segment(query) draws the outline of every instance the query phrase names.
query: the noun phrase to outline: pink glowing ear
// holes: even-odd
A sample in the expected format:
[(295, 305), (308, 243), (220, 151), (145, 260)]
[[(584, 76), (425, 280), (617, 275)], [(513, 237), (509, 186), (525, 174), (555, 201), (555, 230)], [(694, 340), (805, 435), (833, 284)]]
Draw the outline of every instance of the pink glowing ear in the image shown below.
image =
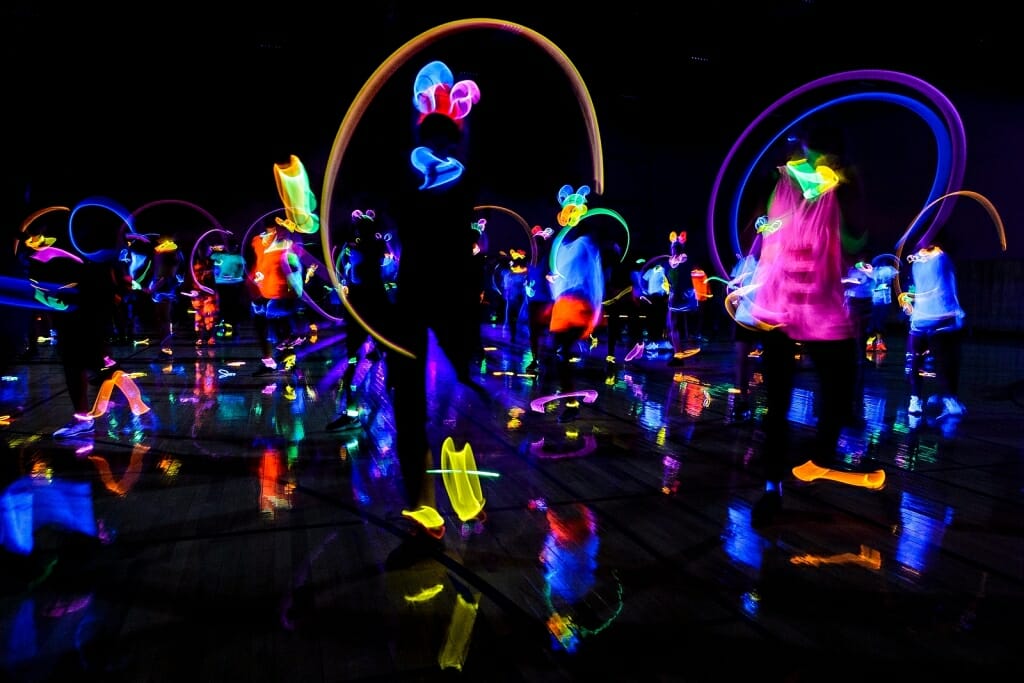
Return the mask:
[(469, 114), (472, 107), (480, 98), (480, 92), (479, 88), (475, 82), (471, 80), (464, 80), (458, 82), (453, 86), (449, 95), (450, 103), (449, 115), (454, 119), (458, 121), (464, 118)]

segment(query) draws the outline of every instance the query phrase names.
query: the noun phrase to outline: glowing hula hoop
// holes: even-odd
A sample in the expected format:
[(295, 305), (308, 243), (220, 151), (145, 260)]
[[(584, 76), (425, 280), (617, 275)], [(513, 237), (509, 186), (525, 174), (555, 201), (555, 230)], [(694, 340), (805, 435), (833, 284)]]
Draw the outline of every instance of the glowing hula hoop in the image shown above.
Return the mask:
[[(343, 119), (331, 149), (326, 170), (321, 198), (322, 247), (326, 258), (334, 252), (330, 242), (330, 219), (333, 191), (344, 154), (350, 143), (357, 125), (380, 89), (398, 69), (407, 63), (409, 59), (440, 38), (469, 30), (482, 29), (496, 29), (523, 35), (541, 48), (559, 64), (570, 80), (584, 116), (591, 152), (595, 193), (603, 193), (604, 179), (603, 155), (598, 125), (592, 100), (579, 72), (561, 49), (544, 36), (522, 25), (503, 20), (484, 18), (472, 18), (444, 23), (416, 36), (390, 55), (374, 72), (358, 92)], [(378, 341), (395, 351), (412, 359), (414, 354), (386, 339), (368, 325), (351, 306), (336, 274), (332, 268), (328, 274), (347, 312)]]
[(212, 228), (199, 236), (194, 242), (189, 261), (190, 267), (190, 277), (195, 287), (200, 290), (210, 295), (215, 294), (215, 291), (199, 282), (195, 277), (195, 259), (198, 248), (205, 238), (212, 234), (217, 233), (232, 235), (232, 231), (221, 228)]
[(86, 252), (81, 249), (74, 237), (73, 220), (76, 213), (81, 209), (87, 207), (95, 207), (104, 208), (115, 214), (127, 226), (129, 231), (134, 232), (131, 213), (109, 198), (101, 197), (92, 197), (79, 202), (72, 210), (68, 220), (68, 233), (69, 239), (74, 248), (85, 258), (91, 261), (95, 261), (104, 255), (105, 250), (101, 249), (93, 252)]
[(493, 205), (479, 205), (474, 207), (474, 211), (495, 210), (504, 213), (510, 216), (524, 229), (531, 251), (530, 265), (535, 267), (537, 259), (537, 253), (536, 240), (534, 240), (531, 227), (521, 215), (511, 210), (501, 206)]
[[(725, 276), (728, 272), (722, 263), (715, 240), (715, 209), (725, 172), (742, 144), (758, 126), (771, 116), (781, 107), (796, 98), (815, 89), (839, 83), (867, 80), (877, 80), (907, 87), (925, 97), (943, 116), (950, 141), (948, 152), (950, 168), (946, 191), (952, 191), (962, 183), (966, 162), (966, 143), (962, 120), (949, 99), (934, 87), (921, 79), (900, 72), (881, 70), (858, 70), (834, 74), (808, 83), (792, 91), (775, 102), (752, 121), (735, 142), (727, 154), (714, 181), (707, 214), (707, 232), (713, 262), (720, 275)], [(952, 207), (944, 207), (933, 219), (932, 224), (922, 240), (930, 239), (948, 217)], [(733, 235), (733, 253), (740, 253), (737, 227), (734, 222), (730, 227)], [(883, 95), (875, 92), (875, 96)]]
[(24, 233), (35, 220), (42, 216), (55, 211), (70, 211), (70, 207), (60, 206), (51, 206), (36, 211), (29, 215), (22, 223), (20, 228), (20, 232)]
[[(624, 261), (628, 253), (630, 245), (630, 232), (627, 224), (624, 218), (617, 212), (613, 210), (604, 208), (597, 208), (595, 209), (590, 209), (580, 217), (580, 222), (593, 216), (600, 215), (607, 215), (613, 217), (621, 224), (625, 231), (626, 235), (626, 243), (620, 259), (620, 264)], [(566, 235), (574, 228), (579, 226), (579, 222), (575, 225), (562, 228), (553, 240), (549, 256), (549, 269), (551, 273), (557, 276), (561, 276), (556, 263), (556, 258), (557, 252)]]
[[(910, 226), (897, 243), (895, 257), (898, 264), (902, 259), (902, 250), (921, 218), (931, 210), (938, 203), (950, 197), (958, 195), (974, 199), (980, 203), (992, 219), (995, 226), (1002, 251), (1006, 251), (1007, 247), (1005, 228), (1000, 215), (992, 202), (982, 195), (976, 192), (967, 190), (958, 190), (939, 197), (924, 207), (911, 223)], [(897, 300), (901, 292), (900, 277), (895, 277), (893, 283)], [(918, 243), (918, 247), (925, 246), (923, 238)]]

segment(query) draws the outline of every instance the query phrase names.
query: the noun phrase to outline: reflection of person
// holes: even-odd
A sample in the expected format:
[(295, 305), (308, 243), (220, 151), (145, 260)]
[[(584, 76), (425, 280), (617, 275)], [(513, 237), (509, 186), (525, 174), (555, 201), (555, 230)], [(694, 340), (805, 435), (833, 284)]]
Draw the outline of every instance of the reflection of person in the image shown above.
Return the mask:
[(582, 615), (588, 611), (583, 600), (595, 589), (599, 538), (595, 514), (588, 507), (580, 503), (574, 503), (562, 508), (548, 507), (546, 511), (549, 531), (539, 558), (544, 567), (545, 591), (547, 606), (551, 613), (548, 617), (549, 630), (557, 645), (569, 652), (576, 650), (581, 633)]
[(841, 239), (842, 216), (836, 190), (840, 180), (834, 158), (825, 156), (815, 141), (806, 140), (803, 145), (804, 157), (782, 165), (768, 205), (767, 218), (760, 228), (763, 239), (760, 258), (752, 280), (754, 289), (753, 316), (770, 329), (762, 334), (763, 351), (762, 366), (767, 401), (762, 454), (765, 470), (765, 493), (752, 510), (752, 523), (756, 526), (770, 523), (782, 504), (782, 482), (791, 448), (789, 417), (797, 367), (796, 353), (810, 357), (819, 380), (816, 436), (811, 459), (792, 470), (799, 480), (824, 478), (881, 489), (885, 471), (836, 477), (831, 474), (841, 469), (834, 461), (842, 427), (851, 419), (857, 360), (856, 331), (844, 303)]
[(951, 259), (940, 247), (934, 245), (922, 249), (910, 256), (912, 291), (900, 295), (900, 304), (909, 317), (910, 327), (907, 347), (911, 356), (909, 372), (910, 396), (908, 413), (919, 416), (923, 412), (922, 397), (924, 380), (921, 374), (927, 353), (934, 361), (936, 383), (938, 387), (937, 398), (943, 403), (940, 418), (961, 416), (966, 410), (959, 399), (959, 379), (965, 314), (959, 303), (955, 274)]

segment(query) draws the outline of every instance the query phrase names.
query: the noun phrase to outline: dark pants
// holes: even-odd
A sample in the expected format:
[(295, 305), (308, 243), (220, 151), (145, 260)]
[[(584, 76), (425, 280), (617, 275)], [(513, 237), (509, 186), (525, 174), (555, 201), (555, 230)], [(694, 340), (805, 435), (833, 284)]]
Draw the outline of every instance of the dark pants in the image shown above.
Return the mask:
[(921, 397), (925, 379), (919, 374), (924, 365), (926, 354), (930, 352), (933, 359), (936, 384), (938, 388), (938, 396), (959, 397), (959, 378), (962, 359), (963, 329), (959, 329), (934, 332), (911, 332), (908, 339), (908, 348), (912, 354), (910, 378), (911, 394)]
[[(820, 466), (829, 467), (833, 465), (842, 427), (850, 422), (855, 388), (857, 355), (857, 341), (852, 338), (836, 341), (802, 341), (798, 350), (810, 358), (818, 378), (816, 402), (817, 424), (813, 452), (808, 456), (795, 458), (801, 463), (811, 459)], [(762, 453), (766, 477), (770, 481), (781, 481), (790, 465), (791, 429), (789, 418), (797, 368), (797, 343), (778, 330), (763, 333), (762, 373), (767, 396), (764, 423), (765, 440)]]

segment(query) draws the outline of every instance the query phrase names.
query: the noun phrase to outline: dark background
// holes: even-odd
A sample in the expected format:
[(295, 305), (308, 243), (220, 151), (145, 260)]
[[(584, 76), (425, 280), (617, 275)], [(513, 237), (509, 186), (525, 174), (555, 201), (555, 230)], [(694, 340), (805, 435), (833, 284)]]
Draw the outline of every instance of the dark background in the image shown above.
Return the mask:
[[(959, 260), (1022, 258), (1019, 165), (1024, 149), (1024, 91), (1012, 4), (983, 1), (943, 9), (932, 3), (773, 0), (749, 4), (634, 2), (606, 5), (457, 2), (430, 7), (412, 3), (297, 2), (223, 7), (215, 3), (136, 3), (129, 6), (89, 3), (12, 2), (4, 5), (5, 84), (8, 120), (5, 222), (16, 227), (32, 210), (52, 205), (72, 206), (89, 196), (108, 196), (130, 209), (168, 198), (194, 203), (238, 234), (279, 203), (271, 166), (295, 153), (304, 163), (318, 197), (338, 129), (358, 90), (393, 52), (421, 33), (450, 20), (486, 17), (519, 23), (553, 41), (575, 65), (590, 90), (599, 121), (606, 170), (604, 193), (588, 203), (621, 213), (632, 229), (634, 254), (647, 257), (666, 252), (669, 231), (688, 230), (695, 259), (707, 248), (708, 201), (714, 179), (733, 142), (754, 118), (793, 89), (827, 75), (849, 70), (882, 69), (913, 74), (949, 96), (965, 122), (968, 166), (963, 186), (992, 200), (1006, 225), (1010, 249), (1001, 253), (991, 219), (977, 202), (959, 198), (939, 239)], [(442, 58), (459, 77), (477, 80), (483, 95), (470, 117), (474, 154), (486, 180), (484, 202), (508, 207), (533, 224), (555, 226), (558, 188), (592, 183), (583, 117), (565, 74), (537, 45), (511, 31), (484, 30), (460, 33), (433, 43), (392, 76), (362, 120), (332, 191), (332, 224), (357, 207), (387, 214), (386, 195), (411, 146), (412, 79), (426, 61)], [(869, 253), (889, 252), (923, 205), (934, 173), (935, 147), (930, 130), (914, 114), (891, 104), (869, 102), (833, 108), (820, 114), (843, 132), (844, 160), (856, 176), (860, 199), (847, 216), (855, 229), (869, 231)], [(193, 233), (211, 227), (208, 219), (186, 206), (174, 204), (139, 214), (140, 231)], [(500, 215), (489, 224), (506, 242), (521, 239)], [(788, 108), (758, 134), (769, 135), (800, 112)], [(718, 240), (727, 237), (726, 223), (716, 219)], [(766, 188), (752, 180), (751, 197)], [(741, 218), (752, 221), (753, 205)]]

